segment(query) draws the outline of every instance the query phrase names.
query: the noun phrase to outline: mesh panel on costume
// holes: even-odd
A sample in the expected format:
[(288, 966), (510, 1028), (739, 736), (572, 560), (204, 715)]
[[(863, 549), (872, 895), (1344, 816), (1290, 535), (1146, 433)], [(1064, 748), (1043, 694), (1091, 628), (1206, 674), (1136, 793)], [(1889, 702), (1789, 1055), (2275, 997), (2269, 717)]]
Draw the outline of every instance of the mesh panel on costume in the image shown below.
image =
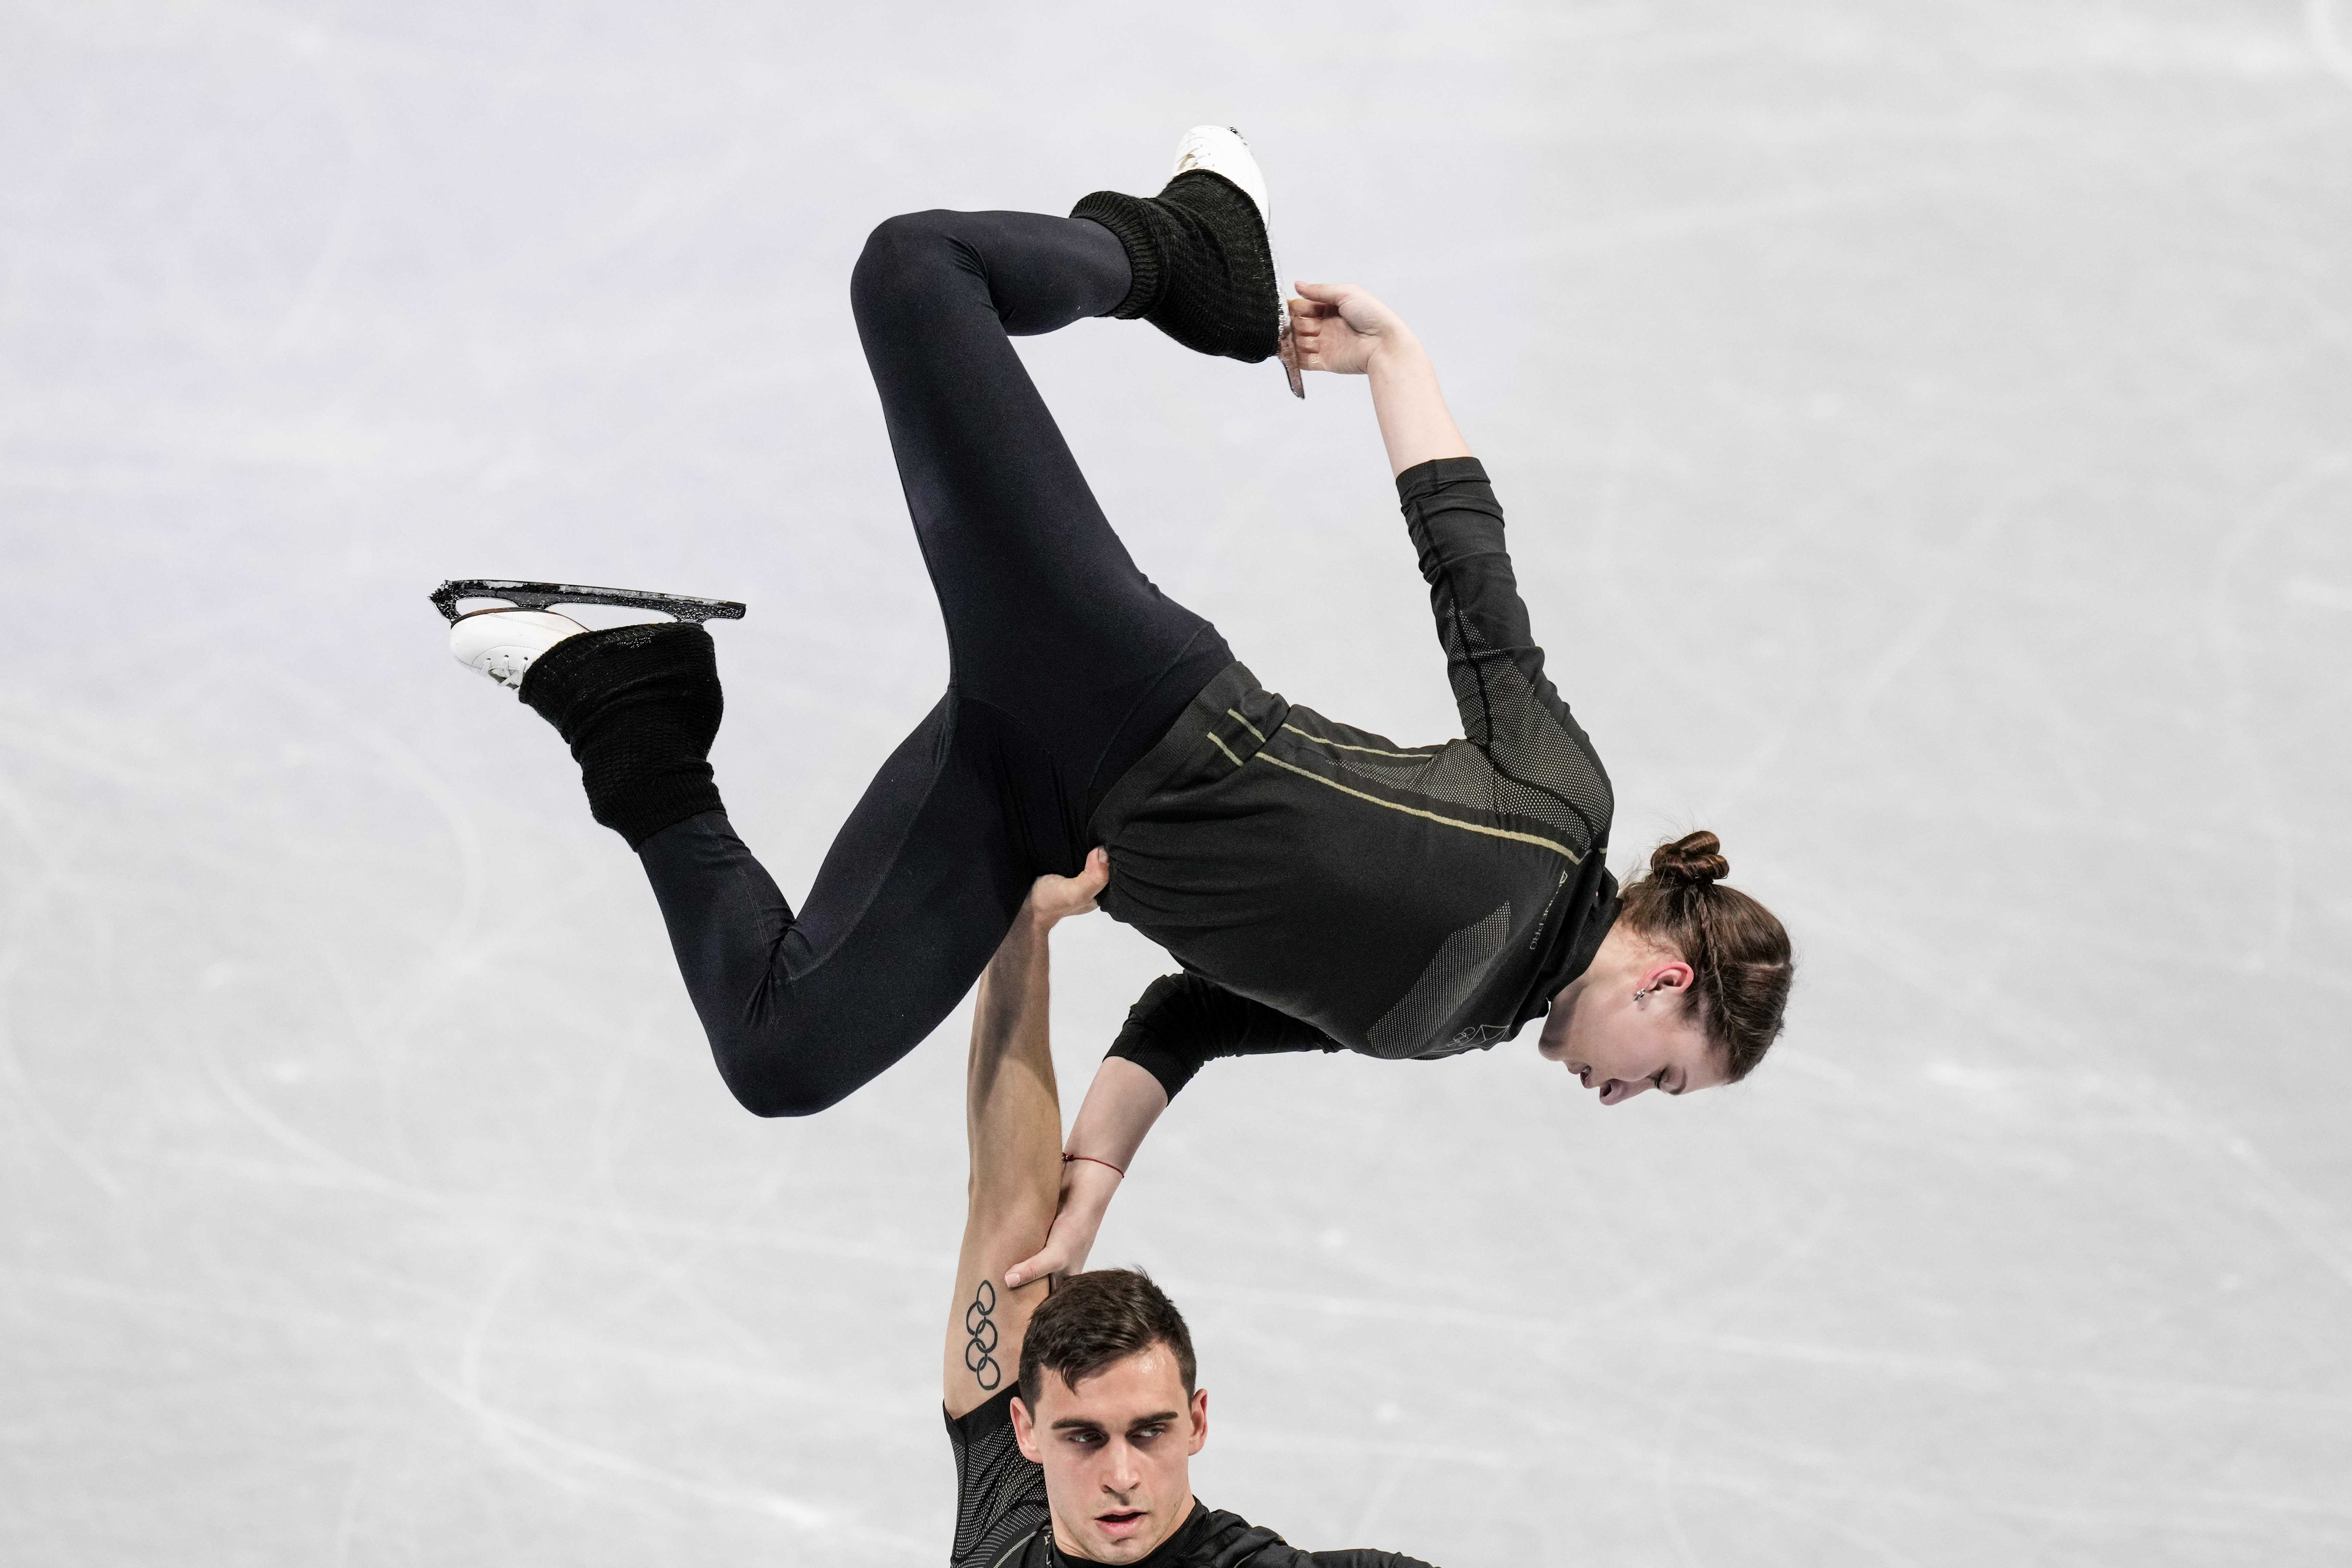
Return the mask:
[(1410, 795), (1477, 811), (1532, 819), (1558, 835), (1580, 858), (1591, 847), (1591, 836), (1584, 819), (1564, 805), (1557, 794), (1528, 786), (1497, 773), (1486, 755), (1472, 746), (1455, 745), (1430, 759), (1399, 760), (1356, 752), (1322, 752), (1344, 773), (1378, 784), (1389, 792)]
[[(1475, 628), (1454, 615), (1441, 617), (1440, 629), (1457, 700), (1465, 715), (1482, 710), (1490, 716), (1489, 735), (1469, 734), (1468, 739), (1486, 752), (1506, 783), (1519, 792), (1530, 805), (1511, 807), (1580, 834), (1580, 843), (1590, 843), (1592, 825), (1608, 823), (1613, 812), (1613, 792), (1589, 745), (1553, 713), (1516, 663), (1506, 654), (1485, 646)], [(1549, 799), (1549, 808), (1534, 807), (1533, 801)]]
[(1049, 1517), (1042, 1469), (1020, 1453), (1011, 1421), (1008, 1391), (961, 1420), (947, 1423), (959, 1472), (957, 1521), (950, 1558), (952, 1568), (994, 1568), (1007, 1553), (1040, 1530)]
[(1432, 1042), (1430, 1037), (1468, 1002), (1509, 940), (1512, 909), (1507, 901), (1478, 921), (1449, 935), (1412, 985), (1372, 1026), (1367, 1037), (1373, 1055), (1392, 1060), (1419, 1057)]
[(1488, 716), (1465, 729), (1487, 731), (1428, 755), (1405, 757), (1328, 746), (1317, 752), (1344, 773), (1380, 784), (1386, 791), (1544, 824), (1580, 858), (1594, 846), (1594, 825), (1607, 825), (1613, 814), (1613, 791), (1588, 744), (1556, 716), (1514, 662), (1493, 653), (1465, 663), (1450, 628), (1445, 642), (1463, 712)]

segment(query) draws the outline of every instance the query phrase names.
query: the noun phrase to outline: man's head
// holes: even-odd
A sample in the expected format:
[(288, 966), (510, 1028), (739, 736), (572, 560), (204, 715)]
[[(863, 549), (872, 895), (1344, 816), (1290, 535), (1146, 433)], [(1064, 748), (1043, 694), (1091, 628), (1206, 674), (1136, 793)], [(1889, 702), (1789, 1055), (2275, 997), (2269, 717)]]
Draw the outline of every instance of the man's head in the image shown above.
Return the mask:
[(1188, 1460), (1206, 1441), (1206, 1393), (1195, 1390), (1196, 1365), (1187, 1326), (1172, 1302), (1140, 1270), (1106, 1269), (1069, 1276), (1033, 1316), (1023, 1344), (1013, 1421), (1019, 1447), (1044, 1469), (1056, 1541), (1069, 1553), (1106, 1563), (1132, 1563), (1150, 1553), (1181, 1524), (1192, 1508)]

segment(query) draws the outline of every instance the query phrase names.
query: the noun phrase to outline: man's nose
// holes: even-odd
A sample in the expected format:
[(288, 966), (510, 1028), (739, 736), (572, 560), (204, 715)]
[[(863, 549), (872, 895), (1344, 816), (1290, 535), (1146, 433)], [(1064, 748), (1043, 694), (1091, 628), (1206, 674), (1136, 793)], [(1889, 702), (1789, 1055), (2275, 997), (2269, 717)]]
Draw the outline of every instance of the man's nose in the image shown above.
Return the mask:
[(1139, 1487), (1141, 1479), (1139, 1454), (1132, 1445), (1124, 1441), (1114, 1440), (1105, 1457), (1107, 1464), (1104, 1483), (1107, 1489), (1118, 1493), (1132, 1492)]

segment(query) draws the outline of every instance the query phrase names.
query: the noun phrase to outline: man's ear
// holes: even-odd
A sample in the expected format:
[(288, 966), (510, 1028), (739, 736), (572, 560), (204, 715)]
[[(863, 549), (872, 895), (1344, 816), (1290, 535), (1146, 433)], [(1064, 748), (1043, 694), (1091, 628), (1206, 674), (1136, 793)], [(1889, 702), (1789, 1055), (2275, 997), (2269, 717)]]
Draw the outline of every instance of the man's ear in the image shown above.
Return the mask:
[(1192, 1430), (1188, 1457), (1197, 1455), (1205, 1444), (1207, 1434), (1207, 1391), (1203, 1388), (1196, 1391), (1192, 1396), (1190, 1408)]
[(1012, 1420), (1017, 1445), (1024, 1457), (1034, 1462), (1042, 1463), (1041, 1454), (1034, 1433), (1034, 1417), (1021, 1396), (1016, 1394), (1010, 1403)]

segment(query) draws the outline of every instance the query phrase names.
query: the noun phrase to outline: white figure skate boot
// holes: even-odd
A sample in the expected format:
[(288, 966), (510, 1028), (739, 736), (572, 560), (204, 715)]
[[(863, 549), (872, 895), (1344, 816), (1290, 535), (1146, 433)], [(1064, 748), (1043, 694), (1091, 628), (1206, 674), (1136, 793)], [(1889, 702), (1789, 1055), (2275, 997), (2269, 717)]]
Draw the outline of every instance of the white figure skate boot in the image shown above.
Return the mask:
[[(651, 591), (507, 579), (457, 579), (444, 582), (428, 598), (452, 625), (450, 647), (458, 661), (509, 687), (519, 688), (530, 665), (560, 641), (586, 630), (583, 625), (550, 608), (558, 604), (610, 605), (658, 612), (683, 622), (743, 618), (744, 604)], [(487, 598), (505, 601), (509, 607), (461, 613), (460, 603)]]
[(1220, 174), (1238, 186), (1256, 205), (1262, 221), (1270, 222), (1270, 200), (1264, 174), (1240, 132), (1231, 127), (1205, 125), (1190, 128), (1179, 143), (1170, 178), (1198, 169)]
[(1197, 170), (1216, 174), (1234, 184), (1255, 205), (1266, 232), (1269, 252), (1274, 263), (1276, 306), (1279, 312), (1277, 353), (1295, 396), (1306, 396), (1286, 300), (1286, 287), (1273, 244), (1270, 198), (1266, 180), (1246, 141), (1235, 128), (1203, 124), (1190, 129), (1180, 141), (1171, 177)]
[(510, 688), (520, 688), (530, 666), (556, 644), (586, 629), (581, 623), (556, 612), (528, 609), (484, 610), (465, 615), (453, 624), (450, 635), (450, 651), (459, 662)]

